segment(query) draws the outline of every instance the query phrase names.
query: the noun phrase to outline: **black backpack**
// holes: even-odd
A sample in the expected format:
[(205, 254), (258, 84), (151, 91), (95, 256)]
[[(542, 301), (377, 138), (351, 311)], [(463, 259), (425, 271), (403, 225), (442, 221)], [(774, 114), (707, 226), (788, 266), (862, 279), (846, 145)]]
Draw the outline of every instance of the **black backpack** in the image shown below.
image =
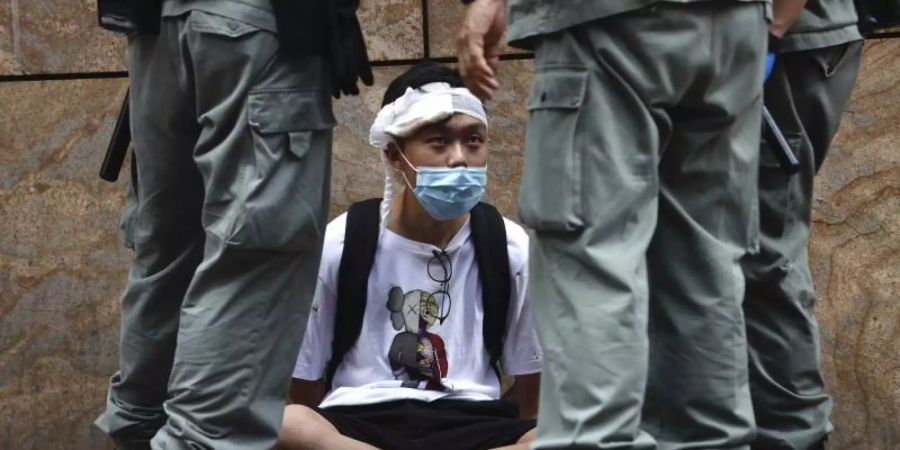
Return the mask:
[[(380, 197), (355, 203), (350, 206), (346, 224), (344, 246), (338, 274), (336, 316), (331, 358), (326, 368), (325, 382), (330, 387), (335, 373), (344, 356), (355, 344), (361, 332), (366, 304), (369, 275), (374, 262), (380, 228)], [(511, 290), (511, 279), (505, 227), (501, 214), (491, 205), (479, 203), (470, 212), (470, 228), (482, 287), (483, 315), (483, 337), (492, 368), (499, 378), (501, 376), (500, 364)]]

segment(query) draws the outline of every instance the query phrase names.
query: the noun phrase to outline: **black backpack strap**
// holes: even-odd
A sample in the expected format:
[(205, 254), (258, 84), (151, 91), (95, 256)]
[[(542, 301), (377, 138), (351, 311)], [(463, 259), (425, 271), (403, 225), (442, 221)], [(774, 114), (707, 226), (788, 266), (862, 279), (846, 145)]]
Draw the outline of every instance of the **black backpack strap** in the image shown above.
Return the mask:
[(506, 231), (503, 217), (496, 208), (485, 203), (479, 203), (470, 211), (470, 221), (472, 237), (482, 286), (483, 316), (483, 337), (493, 370), (499, 378), (502, 372), (500, 366), (511, 292), (511, 278)]
[(369, 275), (374, 262), (380, 228), (380, 207), (381, 199), (375, 198), (354, 203), (349, 208), (346, 223), (344, 243), (338, 274), (336, 315), (331, 357), (326, 368), (325, 381), (330, 388), (334, 375), (344, 356), (355, 344), (361, 332), (367, 300), (367, 292)]

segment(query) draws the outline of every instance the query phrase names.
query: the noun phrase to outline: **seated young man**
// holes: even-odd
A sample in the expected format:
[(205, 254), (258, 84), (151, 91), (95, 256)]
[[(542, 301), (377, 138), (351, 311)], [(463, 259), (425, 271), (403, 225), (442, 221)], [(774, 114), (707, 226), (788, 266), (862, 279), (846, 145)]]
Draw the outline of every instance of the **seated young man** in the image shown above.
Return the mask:
[[(465, 89), (457, 72), (431, 62), (418, 64), (392, 82), (370, 133), (370, 141), (382, 154), (386, 176), (385, 200), (360, 202), (328, 225), (316, 294), (291, 386), (292, 405), (286, 407), (279, 449), (480, 449), (504, 447), (525, 449), (532, 438), (537, 408), (542, 354), (531, 321), (531, 307), (526, 296), (528, 237), (521, 227), (501, 217), (494, 208), (479, 202), (484, 192), (488, 156), (486, 115), (482, 103)], [(514, 384), (501, 399), (500, 373), (514, 377)]]

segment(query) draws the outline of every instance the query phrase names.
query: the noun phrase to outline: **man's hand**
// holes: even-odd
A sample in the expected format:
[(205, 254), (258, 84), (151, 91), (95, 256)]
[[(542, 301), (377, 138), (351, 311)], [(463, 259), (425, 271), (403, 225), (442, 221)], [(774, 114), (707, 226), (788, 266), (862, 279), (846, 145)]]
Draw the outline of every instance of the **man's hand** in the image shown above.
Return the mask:
[(477, 96), (482, 99), (492, 99), (500, 86), (496, 77), (499, 70), (499, 59), (503, 46), (503, 37), (506, 27), (506, 9), (505, 0), (476, 0), (468, 6), (468, 10), (456, 39), (460, 73), (467, 87)]
[(770, 33), (778, 38), (784, 37), (784, 35), (799, 16), (805, 7), (807, 0), (773, 0), (773, 19), (769, 29)]

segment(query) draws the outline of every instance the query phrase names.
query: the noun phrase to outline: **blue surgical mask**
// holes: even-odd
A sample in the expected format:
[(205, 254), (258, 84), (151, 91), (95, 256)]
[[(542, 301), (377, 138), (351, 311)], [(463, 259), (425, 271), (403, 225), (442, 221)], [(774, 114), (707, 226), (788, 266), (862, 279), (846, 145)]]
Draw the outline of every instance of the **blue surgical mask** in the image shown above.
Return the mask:
[(486, 167), (473, 168), (459, 167), (455, 168), (423, 167), (417, 168), (411, 164), (401, 151), (401, 156), (416, 173), (416, 187), (412, 187), (404, 175), (407, 186), (413, 191), (422, 207), (435, 219), (439, 221), (444, 221), (453, 219), (467, 213), (483, 198), (486, 184)]

